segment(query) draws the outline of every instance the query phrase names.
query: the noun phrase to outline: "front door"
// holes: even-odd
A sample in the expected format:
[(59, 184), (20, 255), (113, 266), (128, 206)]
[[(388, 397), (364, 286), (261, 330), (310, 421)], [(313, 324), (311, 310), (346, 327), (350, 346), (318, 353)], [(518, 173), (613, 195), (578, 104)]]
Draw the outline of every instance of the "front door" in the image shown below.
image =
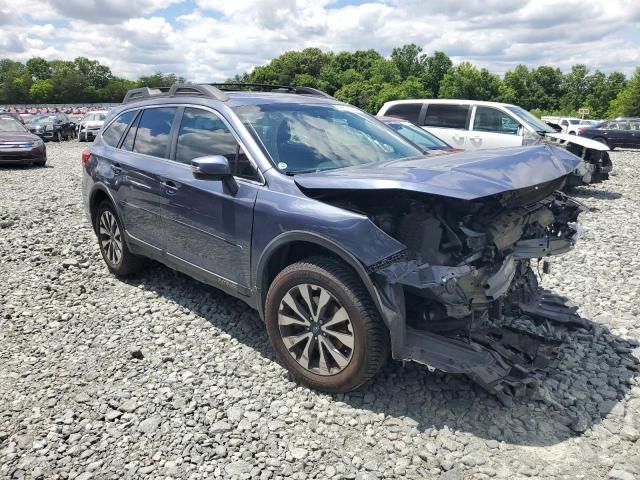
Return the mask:
[[(253, 210), (260, 185), (257, 171), (246, 155), (228, 126), (219, 115), (208, 110), (192, 107), (186, 107), (180, 121), (171, 170), (166, 172), (165, 187), (167, 232), (167, 254), (240, 286), (248, 287), (250, 283), (250, 252), (253, 223)], [(208, 155), (224, 155), (229, 161), (237, 188), (234, 192), (224, 181), (195, 178), (190, 167), (191, 160)]]
[(510, 115), (496, 108), (484, 106), (476, 106), (472, 117), (471, 128), (467, 136), (465, 148), (471, 150), (511, 147), (522, 145), (522, 136), (519, 135), (519, 130), (520, 124)]

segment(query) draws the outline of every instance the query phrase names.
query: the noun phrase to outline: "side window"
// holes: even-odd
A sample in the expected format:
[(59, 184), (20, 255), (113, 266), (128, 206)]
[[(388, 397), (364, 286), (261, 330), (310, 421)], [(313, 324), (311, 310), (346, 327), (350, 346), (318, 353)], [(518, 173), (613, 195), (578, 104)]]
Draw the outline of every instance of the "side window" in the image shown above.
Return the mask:
[(257, 172), (230, 131), (218, 116), (210, 112), (194, 108), (185, 108), (178, 133), (176, 152), (176, 161), (188, 164), (195, 158), (210, 155), (221, 155), (226, 157), (229, 161), (232, 172), (235, 176), (252, 180), (258, 180)]
[(139, 153), (162, 158), (168, 158), (168, 149), (172, 124), (176, 113), (176, 107), (162, 107), (160, 108), (148, 108), (143, 111), (139, 120), (133, 147), (133, 151)]
[(640, 129), (640, 121), (637, 121), (634, 120), (630, 121), (630, 130), (637, 131), (639, 131)]
[(509, 115), (494, 108), (481, 106), (477, 106), (476, 109), (473, 125), (473, 131), (481, 131), (517, 135), (519, 124)]
[(133, 117), (135, 112), (131, 111), (122, 114), (116, 118), (102, 134), (103, 139), (107, 144), (111, 146), (116, 147), (123, 133)]
[(424, 121), (425, 126), (460, 129), (466, 129), (466, 123), (470, 105), (429, 104)]
[(140, 119), (140, 115), (137, 115), (130, 127), (121, 146), (122, 150), (132, 151), (135, 138), (137, 129), (137, 125)]
[(416, 124), (418, 123), (419, 119), (420, 112), (422, 107), (422, 103), (401, 103), (390, 106), (385, 115), (403, 119)]
[(569, 122), (566, 120), (562, 120), (560, 124), (563, 126), (568, 126)]

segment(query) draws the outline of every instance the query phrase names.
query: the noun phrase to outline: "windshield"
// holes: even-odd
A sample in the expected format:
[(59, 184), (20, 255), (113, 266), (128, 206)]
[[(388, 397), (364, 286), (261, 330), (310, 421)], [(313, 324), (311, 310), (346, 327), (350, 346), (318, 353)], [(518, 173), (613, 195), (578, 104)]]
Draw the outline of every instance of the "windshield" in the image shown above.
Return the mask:
[(418, 156), (423, 155), (421, 151), (389, 128), (355, 107), (344, 105), (320, 104), (307, 105), (278, 103), (262, 105), (246, 105), (233, 108), (262, 146), (278, 170), (290, 174), (339, 168)]
[(92, 114), (88, 114), (84, 117), (83, 117), (81, 121), (104, 121), (106, 117), (106, 113), (90, 113)]
[(580, 120), (578, 119), (570, 119), (569, 122), (571, 125), (579, 124), (580, 122)]
[(556, 133), (555, 130), (529, 112), (525, 110), (520, 107), (511, 105), (505, 108), (513, 113), (523, 121), (533, 128), (536, 132)]
[(4, 118), (0, 118), (0, 132), (23, 132), (27, 131), (21, 123), (16, 120), (12, 118), (6, 117), (2, 117)]
[(451, 148), (449, 145), (437, 137), (417, 126), (406, 122), (389, 122), (387, 124), (401, 135), (417, 145), (425, 149), (446, 149)]
[(30, 122), (31, 124), (38, 125), (54, 123), (56, 117), (54, 116), (41, 116), (37, 117), (34, 117)]

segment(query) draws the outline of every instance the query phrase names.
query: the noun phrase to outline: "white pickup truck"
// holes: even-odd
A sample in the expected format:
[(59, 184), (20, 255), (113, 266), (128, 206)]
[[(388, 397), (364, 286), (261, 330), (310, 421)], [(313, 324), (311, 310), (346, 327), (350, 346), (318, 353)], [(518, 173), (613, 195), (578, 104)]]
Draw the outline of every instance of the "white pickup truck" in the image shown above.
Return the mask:
[(544, 116), (542, 116), (541, 120), (548, 124), (560, 126), (562, 133), (566, 133), (576, 135), (580, 135), (580, 129), (592, 127), (600, 121), (594, 120), (579, 119), (574, 117), (545, 116)]

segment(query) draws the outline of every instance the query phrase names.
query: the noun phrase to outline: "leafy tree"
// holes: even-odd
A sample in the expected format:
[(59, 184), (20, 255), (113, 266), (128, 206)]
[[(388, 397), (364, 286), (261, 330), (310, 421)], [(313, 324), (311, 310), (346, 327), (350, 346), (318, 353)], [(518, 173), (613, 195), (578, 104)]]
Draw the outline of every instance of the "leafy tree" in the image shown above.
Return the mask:
[(44, 103), (52, 101), (54, 97), (54, 85), (50, 79), (41, 79), (35, 81), (31, 86), (29, 90), (29, 96), (37, 103)]
[(468, 62), (463, 62), (459, 65), (454, 67), (445, 74), (441, 83), (439, 94), (440, 98), (452, 98), (478, 100), (490, 100), (498, 97), (500, 88), (500, 79), (495, 75), (490, 73), (484, 68), (479, 70)]
[(629, 80), (626, 85), (618, 94), (615, 99), (611, 102), (608, 115), (612, 117), (623, 116), (636, 117), (640, 116), (640, 67), (635, 70), (634, 74)]
[(171, 86), (175, 83), (182, 83), (186, 82), (186, 78), (178, 76), (172, 73), (166, 74), (159, 72), (157, 72), (152, 75), (140, 77), (136, 83), (138, 87), (167, 87)]
[(436, 51), (433, 55), (426, 58), (426, 72), (424, 76), (425, 91), (431, 94), (428, 96), (438, 97), (441, 83), (446, 73), (450, 71), (453, 65), (451, 60), (444, 52)]
[(403, 80), (411, 76), (421, 78), (426, 74), (427, 68), (427, 55), (422, 53), (422, 48), (414, 44), (407, 44), (402, 47), (392, 49), (391, 60), (396, 67), (400, 75)]
[(43, 58), (39, 57), (35, 57), (30, 59), (26, 63), (26, 68), (29, 73), (34, 81), (50, 79), (52, 74), (52, 71), (48, 61)]
[(517, 104), (527, 110), (531, 107), (530, 74), (529, 69), (524, 65), (518, 65), (515, 70), (506, 72), (503, 80), (499, 87), (499, 100), (506, 103), (512, 103)]

